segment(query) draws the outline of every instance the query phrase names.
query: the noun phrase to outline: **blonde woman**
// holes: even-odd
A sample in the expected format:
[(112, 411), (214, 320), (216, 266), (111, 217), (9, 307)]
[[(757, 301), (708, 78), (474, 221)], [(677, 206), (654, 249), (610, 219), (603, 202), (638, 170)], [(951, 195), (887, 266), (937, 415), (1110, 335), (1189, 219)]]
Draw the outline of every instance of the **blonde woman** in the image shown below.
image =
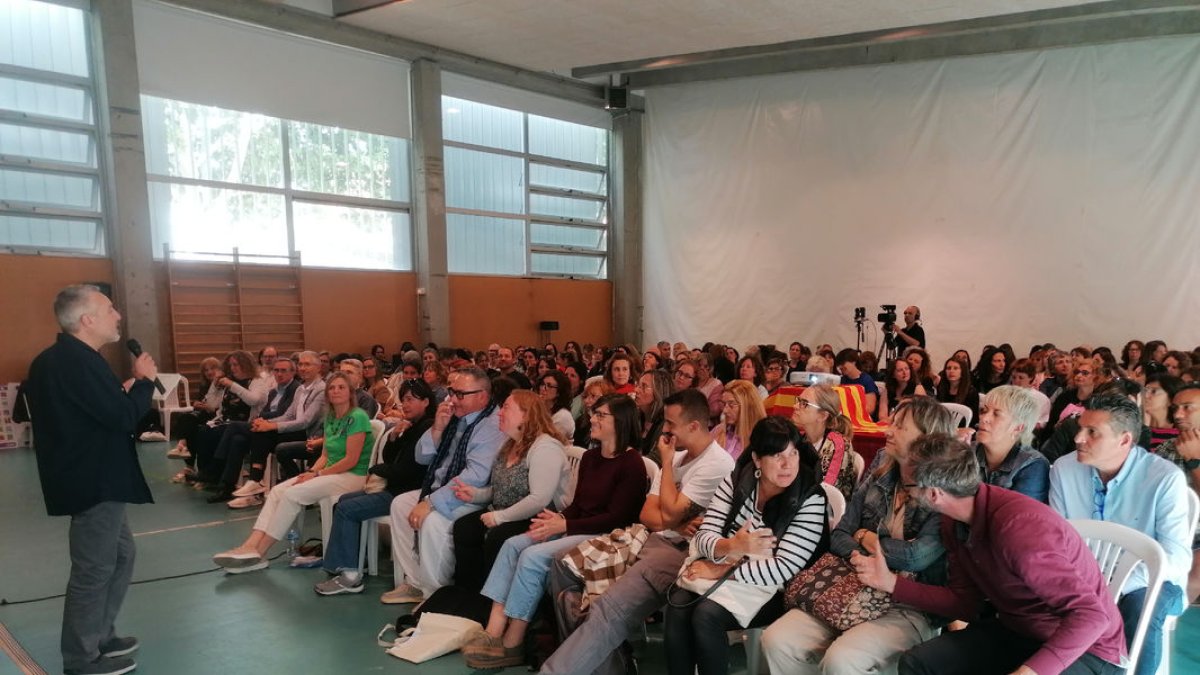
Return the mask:
[(750, 434), (757, 422), (766, 416), (759, 392), (753, 383), (745, 380), (735, 380), (726, 385), (721, 397), (723, 411), (719, 421), (712, 431), (713, 439), (735, 459), (748, 447)]
[(842, 413), (840, 400), (835, 390), (827, 385), (813, 385), (805, 389), (796, 399), (792, 420), (821, 456), (821, 477), (823, 481), (836, 487), (849, 501), (864, 469), (864, 460), (851, 446), (853, 432), (849, 418)]

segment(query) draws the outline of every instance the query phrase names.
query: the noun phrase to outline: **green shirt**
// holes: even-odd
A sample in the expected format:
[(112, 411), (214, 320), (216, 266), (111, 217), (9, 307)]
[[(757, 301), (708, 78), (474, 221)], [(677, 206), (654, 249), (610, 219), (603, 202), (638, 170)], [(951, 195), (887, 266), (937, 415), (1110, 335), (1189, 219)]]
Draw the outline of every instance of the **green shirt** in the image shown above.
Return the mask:
[(352, 408), (350, 412), (341, 418), (335, 417), (331, 412), (326, 416), (324, 424), (324, 447), (327, 459), (327, 467), (332, 466), (346, 457), (346, 441), (351, 434), (365, 433), (362, 450), (357, 463), (348, 473), (365, 476), (369, 467), (371, 451), (373, 446), (373, 434), (368, 415), (361, 408)]

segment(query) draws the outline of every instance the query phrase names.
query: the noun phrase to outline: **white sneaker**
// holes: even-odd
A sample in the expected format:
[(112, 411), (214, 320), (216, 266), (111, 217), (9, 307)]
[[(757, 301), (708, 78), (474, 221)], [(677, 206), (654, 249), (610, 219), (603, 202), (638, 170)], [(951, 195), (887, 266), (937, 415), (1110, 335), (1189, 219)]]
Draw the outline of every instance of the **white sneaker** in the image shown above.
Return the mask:
[(256, 571), (268, 568), (269, 564), (269, 560), (263, 559), (258, 562), (244, 567), (236, 568), (224, 568), (224, 572), (227, 574), (239, 574)]
[(234, 497), (248, 497), (262, 494), (266, 492), (266, 487), (257, 481), (251, 480), (247, 480), (243, 485), (233, 492)]
[(167, 457), (174, 459), (186, 459), (192, 456), (182, 441), (181, 441), (167, 452)]
[(214, 555), (212, 559), (214, 563), (226, 569), (239, 568), (255, 565), (264, 560), (264, 558), (256, 552), (239, 551), (233, 550)]
[(139, 436), (139, 440), (143, 442), (164, 442), (168, 440), (163, 433), (155, 431), (148, 431), (143, 433)]
[(380, 599), (381, 603), (386, 604), (404, 604), (417, 603), (421, 602), (425, 599), (423, 593), (416, 587), (408, 583), (403, 583), (398, 587), (383, 594)]
[(237, 497), (227, 502), (227, 508), (235, 510), (245, 509), (260, 506), (265, 502), (261, 495), (253, 495), (245, 497)]

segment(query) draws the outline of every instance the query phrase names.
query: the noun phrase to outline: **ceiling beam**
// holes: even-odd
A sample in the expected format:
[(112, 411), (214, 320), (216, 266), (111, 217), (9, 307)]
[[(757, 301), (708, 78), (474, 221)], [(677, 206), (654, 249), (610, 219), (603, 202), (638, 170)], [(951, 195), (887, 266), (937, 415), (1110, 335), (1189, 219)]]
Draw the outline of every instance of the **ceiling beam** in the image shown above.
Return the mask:
[(411, 62), (423, 59), (436, 62), (444, 70), (487, 81), (587, 105), (603, 107), (605, 100), (603, 87), (552, 74), (537, 72), (443, 48), (342, 23), (320, 14), (262, 0), (241, 0), (235, 3), (224, 0), (160, 0), (164, 3), (261, 27)]
[(573, 68), (572, 77), (587, 78), (618, 75), (630, 89), (789, 72), (908, 62), (962, 56), (1043, 49), (1137, 39), (1200, 33), (1200, 0), (1113, 0), (1103, 2), (918, 26), (873, 31), (765, 45), (675, 55)]

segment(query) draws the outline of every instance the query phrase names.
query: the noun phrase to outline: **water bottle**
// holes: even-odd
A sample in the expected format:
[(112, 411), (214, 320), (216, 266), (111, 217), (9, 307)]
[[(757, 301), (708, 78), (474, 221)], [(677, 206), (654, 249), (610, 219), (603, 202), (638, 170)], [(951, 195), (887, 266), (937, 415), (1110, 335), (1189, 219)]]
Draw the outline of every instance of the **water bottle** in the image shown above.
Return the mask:
[(299, 551), (298, 550), (299, 534), (295, 528), (289, 530), (286, 536), (287, 544), (286, 554), (288, 559), (295, 559), (298, 555)]

